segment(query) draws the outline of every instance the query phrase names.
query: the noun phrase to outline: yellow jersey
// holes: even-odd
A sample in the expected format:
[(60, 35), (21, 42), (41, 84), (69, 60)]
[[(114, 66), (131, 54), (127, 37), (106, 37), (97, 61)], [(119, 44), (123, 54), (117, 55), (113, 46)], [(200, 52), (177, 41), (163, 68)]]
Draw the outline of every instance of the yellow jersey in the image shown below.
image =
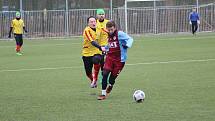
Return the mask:
[(83, 43), (82, 56), (88, 56), (86, 57), (90, 56), (94, 56), (96, 54), (101, 54), (101, 51), (96, 47), (91, 44), (92, 41), (95, 41), (97, 36), (96, 31), (95, 31), (88, 26), (88, 27), (85, 28), (83, 34), (83, 40), (84, 38)]
[(108, 44), (108, 34), (106, 30), (106, 25), (109, 20), (105, 19), (104, 20), (103, 22), (99, 22), (99, 20), (97, 20), (97, 24), (96, 27), (97, 25), (96, 29), (97, 37), (96, 39), (100, 46), (104, 46)]
[(17, 19), (13, 19), (11, 23), (11, 27), (13, 27), (13, 33), (16, 34), (23, 34), (23, 28), (25, 25), (24, 26), (24, 21), (22, 19), (18, 20)]

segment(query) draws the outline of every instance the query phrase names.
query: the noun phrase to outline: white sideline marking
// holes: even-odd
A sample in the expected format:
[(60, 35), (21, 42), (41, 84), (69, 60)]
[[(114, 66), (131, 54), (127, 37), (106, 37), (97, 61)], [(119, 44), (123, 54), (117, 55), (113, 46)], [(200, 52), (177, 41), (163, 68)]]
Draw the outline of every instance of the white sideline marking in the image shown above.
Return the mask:
[[(185, 40), (200, 39), (207, 39), (205, 38), (210, 39), (215, 37), (213, 36), (202, 36), (192, 37), (192, 35), (189, 37), (185, 37), (177, 38), (177, 35), (176, 37), (162, 38), (153, 38), (153, 40), (144, 40), (146, 39), (142, 40), (140, 40), (138, 39), (134, 41), (155, 41), (159, 40), (157, 41), (170, 40), (177, 40), (175, 39), (180, 40)], [(40, 47), (47, 46), (57, 46), (72, 45), (81, 45), (81, 43), (74, 43), (76, 42), (68, 44), (62, 44), (64, 43), (60, 44), (38, 44), (36, 43), (32, 45), (25, 45), (26, 47), (37, 46), (42, 46)], [(15, 47), (15, 45), (9, 45), (5, 46), (0, 46), (0, 48), (6, 48)], [(147, 39), (149, 36), (146, 36)]]
[(47, 70), (53, 70), (66, 69), (71, 69), (80, 68), (83, 66), (79, 66), (75, 67), (57, 67), (43, 68), (36, 68), (32, 69), (34, 68), (30, 69), (21, 69), (7, 70), (0, 70), (0, 72), (13, 72), (26, 71), (34, 71)]
[(202, 60), (186, 60), (176, 61), (178, 60), (174, 61), (165, 61), (157, 62), (159, 61), (151, 62), (138, 63), (132, 64), (125, 64), (128, 65), (132, 66), (137, 65), (147, 65), (160, 64), (164, 64), (177, 63), (185, 63), (198, 62), (202, 62), (215, 61), (215, 59), (206, 59)]
[[(215, 61), (215, 59), (202, 59), (200, 60), (180, 60), (182, 61), (178, 60), (179, 61), (175, 60), (177, 61), (162, 61), (158, 62), (160, 61), (150, 62), (139, 63), (129, 64), (125, 64), (129, 66), (144, 65), (149, 65), (160, 64), (164, 64), (179, 63), (185, 63), (200, 62), (204, 62)], [(22, 69), (4, 70), (0, 70), (0, 72), (13, 72), (28, 71), (34, 71), (49, 70), (54, 70), (67, 69), (82, 68), (84, 67), (82, 66), (75, 66), (73, 67), (58, 67), (42, 68)]]
[[(40, 46), (40, 47), (49, 46), (58, 46), (71, 45), (82, 45), (79, 43), (71, 43), (69, 44), (42, 44), (44, 45), (40, 44), (36, 44), (28, 45), (24, 45), (27, 47)], [(6, 46), (0, 46), (0, 48), (8, 48), (15, 47), (15, 45), (10, 45)]]

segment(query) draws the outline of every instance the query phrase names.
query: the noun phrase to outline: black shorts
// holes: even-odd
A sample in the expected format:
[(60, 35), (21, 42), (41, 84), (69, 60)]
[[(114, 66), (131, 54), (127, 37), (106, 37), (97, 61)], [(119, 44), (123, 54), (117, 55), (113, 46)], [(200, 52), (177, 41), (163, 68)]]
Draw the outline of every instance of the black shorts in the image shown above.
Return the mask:
[(16, 41), (16, 45), (22, 46), (23, 44), (23, 39), (22, 34), (14, 34), (14, 36)]
[(97, 64), (101, 63), (102, 57), (102, 55), (98, 54), (97, 54), (93, 56), (82, 56), (82, 61), (83, 59), (84, 66), (86, 73), (92, 73), (93, 64)]

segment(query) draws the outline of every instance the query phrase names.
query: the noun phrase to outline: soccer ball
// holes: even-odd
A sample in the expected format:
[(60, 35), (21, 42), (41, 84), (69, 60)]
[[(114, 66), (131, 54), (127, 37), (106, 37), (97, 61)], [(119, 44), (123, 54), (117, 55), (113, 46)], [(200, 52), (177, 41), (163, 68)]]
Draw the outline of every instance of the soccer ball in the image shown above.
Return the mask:
[(133, 95), (133, 97), (134, 101), (139, 103), (140, 102), (144, 101), (145, 97), (145, 93), (141, 90), (136, 90)]

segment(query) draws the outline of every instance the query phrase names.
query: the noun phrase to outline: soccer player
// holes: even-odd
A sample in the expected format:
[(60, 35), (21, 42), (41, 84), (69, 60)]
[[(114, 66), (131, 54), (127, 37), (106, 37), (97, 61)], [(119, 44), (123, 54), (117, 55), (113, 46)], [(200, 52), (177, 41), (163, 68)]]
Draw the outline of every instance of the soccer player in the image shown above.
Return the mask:
[(8, 38), (11, 38), (11, 35), (12, 31), (13, 31), (16, 42), (16, 54), (18, 55), (22, 55), (21, 50), (21, 48), (23, 44), (23, 39), (22, 35), (23, 33), (23, 29), (26, 33), (27, 31), (25, 27), (24, 22), (21, 18), (21, 16), (20, 12), (16, 12), (16, 18), (12, 20), (10, 29)]
[(194, 35), (198, 29), (198, 24), (200, 24), (199, 14), (196, 12), (196, 8), (193, 8), (193, 9), (189, 16), (190, 23), (192, 26), (192, 34)]
[[(117, 30), (116, 25), (114, 21), (109, 21), (106, 26), (107, 29), (109, 34), (108, 39), (108, 45), (105, 49), (107, 50), (107, 53), (104, 66), (102, 84), (102, 91), (101, 95), (99, 95), (97, 99), (100, 100), (104, 100), (111, 91), (115, 83), (115, 81), (117, 77), (122, 70), (125, 64), (127, 57), (127, 49), (131, 47), (133, 42), (133, 40), (130, 36), (123, 32)], [(107, 85), (107, 79), (109, 75), (109, 85)]]
[[(97, 23), (96, 27), (96, 31), (97, 37), (96, 39), (99, 45), (102, 46), (107, 46), (107, 42), (108, 34), (106, 30), (106, 23), (110, 20), (105, 19), (105, 11), (102, 9), (97, 9), (96, 12), (97, 16), (97, 20), (96, 23)], [(98, 76), (100, 68), (101, 68), (101, 72), (102, 70), (103, 72), (104, 60), (105, 53), (101, 53), (103, 52), (99, 53), (101, 54), (101, 62), (98, 64), (94, 64), (93, 82), (94, 83), (96, 84), (98, 79)]]
[(94, 83), (93, 81), (93, 77), (92, 72), (93, 64), (99, 64), (99, 63), (101, 60), (101, 54), (100, 54), (103, 49), (104, 52), (104, 47), (101, 47), (96, 40), (96, 18), (92, 16), (91, 16), (87, 18), (88, 26), (84, 29), (83, 36), (84, 40), (83, 42), (82, 57), (84, 64), (85, 71), (87, 76), (90, 80), (91, 81), (91, 85), (89, 85), (93, 88), (97, 87), (97, 83)]

